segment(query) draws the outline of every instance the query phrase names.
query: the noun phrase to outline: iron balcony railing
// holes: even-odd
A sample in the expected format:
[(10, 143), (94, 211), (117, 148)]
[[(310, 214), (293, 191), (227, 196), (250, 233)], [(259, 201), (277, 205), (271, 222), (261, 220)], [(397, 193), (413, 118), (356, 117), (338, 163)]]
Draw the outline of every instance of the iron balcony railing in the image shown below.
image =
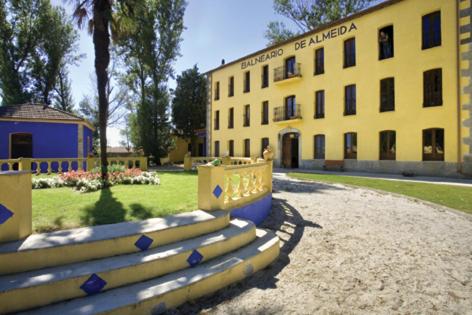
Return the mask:
[(274, 69), (274, 81), (276, 82), (296, 77), (301, 77), (301, 63), (297, 63), (293, 66), (289, 66), (291, 67), (284, 66)]
[(273, 121), (275, 122), (286, 121), (296, 119), (301, 119), (301, 106), (300, 104), (296, 104), (293, 108), (289, 108), (288, 106), (283, 106), (274, 108), (274, 116)]

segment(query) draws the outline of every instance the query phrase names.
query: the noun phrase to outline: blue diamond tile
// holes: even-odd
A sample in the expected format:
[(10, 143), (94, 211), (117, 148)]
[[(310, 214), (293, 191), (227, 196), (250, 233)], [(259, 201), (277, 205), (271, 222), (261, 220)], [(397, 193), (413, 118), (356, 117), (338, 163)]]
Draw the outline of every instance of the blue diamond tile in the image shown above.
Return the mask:
[(2, 224), (4, 223), (14, 215), (14, 213), (7, 208), (1, 204), (0, 205), (0, 224)]
[(135, 246), (138, 248), (143, 251), (148, 250), (152, 243), (153, 243), (153, 239), (144, 235), (143, 235), (136, 241)]
[(218, 184), (213, 191), (213, 194), (217, 197), (215, 198), (219, 198), (223, 191), (221, 187)]
[(98, 293), (107, 285), (106, 281), (101, 278), (97, 275), (96, 274), (92, 274), (88, 280), (84, 282), (80, 288), (88, 295), (93, 295)]
[(191, 267), (195, 267), (197, 265), (202, 261), (203, 257), (197, 250), (194, 250), (190, 256), (188, 257), (187, 261)]

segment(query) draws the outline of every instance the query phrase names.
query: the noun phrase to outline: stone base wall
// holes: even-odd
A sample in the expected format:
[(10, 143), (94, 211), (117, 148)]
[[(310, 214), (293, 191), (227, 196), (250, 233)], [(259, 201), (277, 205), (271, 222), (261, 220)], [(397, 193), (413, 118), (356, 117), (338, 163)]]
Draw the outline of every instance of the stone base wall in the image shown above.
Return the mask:
[[(373, 172), (392, 174), (399, 174), (406, 173), (415, 175), (428, 176), (453, 177), (464, 177), (464, 175), (458, 173), (457, 163), (420, 161), (416, 162), (390, 161), (346, 160), (344, 162), (344, 167), (345, 171), (350, 171)], [(300, 169), (314, 169), (323, 170), (324, 160), (301, 160), (300, 165)], [(468, 166), (469, 173), (464, 172), (462, 173), (472, 175), (472, 156), (471, 154)], [(464, 162), (464, 171), (466, 167)]]
[(472, 177), (472, 154), (468, 155), (465, 155), (464, 157), (464, 161), (462, 169), (463, 174), (467, 176)]

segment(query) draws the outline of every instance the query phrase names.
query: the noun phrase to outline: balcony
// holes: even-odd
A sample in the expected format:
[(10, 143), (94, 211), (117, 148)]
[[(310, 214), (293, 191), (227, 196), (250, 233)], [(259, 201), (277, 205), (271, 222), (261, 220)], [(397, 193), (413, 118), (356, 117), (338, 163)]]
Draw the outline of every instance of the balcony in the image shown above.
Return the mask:
[(284, 66), (274, 69), (274, 82), (277, 84), (282, 83), (286, 83), (294, 81), (301, 79), (302, 75), (301, 74), (301, 65), (302, 64), (298, 63), (292, 67), (288, 67)]
[(292, 109), (294, 110), (288, 110), (290, 109), (286, 107), (288, 106), (283, 106), (274, 108), (274, 113), (273, 120), (275, 123), (294, 122), (298, 121), (302, 119), (301, 112), (301, 105), (297, 104), (296, 104), (295, 108)]

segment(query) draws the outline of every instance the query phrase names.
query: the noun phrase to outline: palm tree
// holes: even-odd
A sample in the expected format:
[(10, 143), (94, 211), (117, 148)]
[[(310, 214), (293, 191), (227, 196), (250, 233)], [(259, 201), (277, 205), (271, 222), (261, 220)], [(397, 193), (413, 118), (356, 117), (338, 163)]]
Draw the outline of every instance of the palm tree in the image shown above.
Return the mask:
[(106, 90), (108, 79), (108, 68), (110, 61), (110, 43), (111, 39), (110, 32), (110, 28), (112, 20), (112, 10), (113, 0), (71, 0), (75, 3), (74, 16), (80, 29), (84, 24), (84, 21), (88, 20), (88, 29), (93, 37), (95, 56), (95, 70), (97, 78), (97, 86), (99, 105), (100, 153), (101, 163), (101, 173), (103, 181), (107, 179), (107, 135), (106, 130), (109, 105)]

